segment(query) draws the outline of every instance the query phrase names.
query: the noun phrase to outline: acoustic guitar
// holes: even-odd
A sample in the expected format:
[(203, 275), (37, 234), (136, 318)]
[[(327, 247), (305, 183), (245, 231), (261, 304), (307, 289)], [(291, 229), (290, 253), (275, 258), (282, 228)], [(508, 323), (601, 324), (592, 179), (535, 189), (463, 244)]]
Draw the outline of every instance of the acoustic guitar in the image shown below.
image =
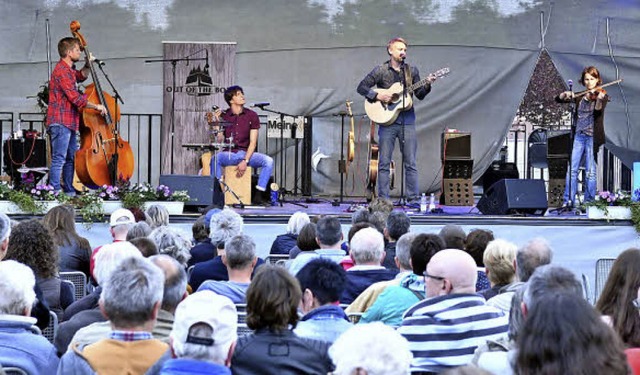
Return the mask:
[(450, 73), (450, 69), (447, 67), (432, 73), (427, 77), (406, 88), (406, 94), (402, 100), (404, 86), (399, 82), (397, 82), (387, 89), (374, 88), (373, 90), (378, 93), (384, 93), (389, 94), (393, 97), (390, 102), (386, 103), (376, 100), (372, 101), (366, 100), (364, 104), (366, 114), (374, 122), (384, 126), (393, 124), (397, 118), (400, 112), (410, 109), (413, 105), (412, 98), (412, 93), (417, 89), (438, 78), (444, 77)]
[(347, 164), (348, 164), (354, 161), (355, 153), (355, 136), (354, 123), (354, 119), (351, 106), (352, 102), (346, 100), (346, 104), (348, 115), (350, 119), (350, 130), (348, 135), (347, 154)]

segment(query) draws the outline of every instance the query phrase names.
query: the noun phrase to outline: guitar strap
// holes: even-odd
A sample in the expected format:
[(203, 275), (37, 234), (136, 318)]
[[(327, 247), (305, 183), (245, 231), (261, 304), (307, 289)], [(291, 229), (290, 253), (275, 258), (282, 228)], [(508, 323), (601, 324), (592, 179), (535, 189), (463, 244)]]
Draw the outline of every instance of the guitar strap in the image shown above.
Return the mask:
[[(411, 68), (409, 64), (405, 63), (405, 81), (407, 84), (407, 86), (409, 86), (413, 83), (412, 80)], [(383, 68), (389, 68), (389, 60), (380, 66)]]

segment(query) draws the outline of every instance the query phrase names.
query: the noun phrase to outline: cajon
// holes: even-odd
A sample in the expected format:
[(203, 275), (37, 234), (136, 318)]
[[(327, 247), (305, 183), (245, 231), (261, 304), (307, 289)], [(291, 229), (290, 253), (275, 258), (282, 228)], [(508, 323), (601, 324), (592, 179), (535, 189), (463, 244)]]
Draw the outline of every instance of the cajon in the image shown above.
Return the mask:
[[(224, 168), (223, 178), (224, 176), (224, 182), (235, 192), (245, 205), (251, 204), (251, 184), (252, 168), (248, 167), (241, 178), (236, 177), (237, 171), (236, 173), (237, 166), (228, 166)], [(225, 204), (230, 205), (239, 203), (232, 193), (226, 190), (224, 186), (221, 187), (225, 194)]]

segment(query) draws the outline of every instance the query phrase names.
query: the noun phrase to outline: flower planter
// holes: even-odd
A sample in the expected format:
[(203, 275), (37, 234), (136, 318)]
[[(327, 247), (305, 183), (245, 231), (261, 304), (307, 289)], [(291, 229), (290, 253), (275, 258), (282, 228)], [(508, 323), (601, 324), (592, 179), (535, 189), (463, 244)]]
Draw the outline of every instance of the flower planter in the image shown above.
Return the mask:
[(53, 208), (61, 204), (60, 202), (56, 201), (41, 201), (37, 203), (40, 204), (41, 204), (43, 208), (43, 213), (47, 213), (49, 211)]
[(149, 206), (153, 205), (157, 205), (162, 206), (166, 208), (170, 215), (181, 215), (183, 211), (184, 207), (184, 202), (166, 201), (148, 201), (144, 203), (144, 210), (148, 209)]
[(608, 215), (605, 211), (593, 206), (589, 206), (587, 209), (587, 215), (589, 219), (626, 220), (631, 219), (631, 210), (629, 207), (619, 206), (611, 206), (607, 207)]
[(0, 212), (7, 214), (13, 214), (22, 213), (22, 212), (19, 207), (10, 201), (0, 201)]
[(116, 210), (123, 207), (121, 201), (103, 201), (102, 206), (102, 207), (104, 214), (110, 214), (112, 213)]

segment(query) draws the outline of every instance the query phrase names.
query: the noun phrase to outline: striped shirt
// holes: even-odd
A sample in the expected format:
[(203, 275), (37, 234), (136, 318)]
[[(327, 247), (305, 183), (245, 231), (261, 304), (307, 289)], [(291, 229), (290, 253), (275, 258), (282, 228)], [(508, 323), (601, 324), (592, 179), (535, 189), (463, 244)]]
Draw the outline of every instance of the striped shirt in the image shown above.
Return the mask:
[(412, 361), (411, 370), (418, 371), (439, 372), (451, 367), (461, 366), (471, 362), (475, 349), (489, 339), (496, 340), (506, 335), (508, 330), (508, 320), (500, 310), (486, 305), (483, 297), (475, 294), (451, 294), (431, 298), (421, 301), (414, 305), (405, 312), (402, 325), (398, 330), (409, 342), (414, 357)]

